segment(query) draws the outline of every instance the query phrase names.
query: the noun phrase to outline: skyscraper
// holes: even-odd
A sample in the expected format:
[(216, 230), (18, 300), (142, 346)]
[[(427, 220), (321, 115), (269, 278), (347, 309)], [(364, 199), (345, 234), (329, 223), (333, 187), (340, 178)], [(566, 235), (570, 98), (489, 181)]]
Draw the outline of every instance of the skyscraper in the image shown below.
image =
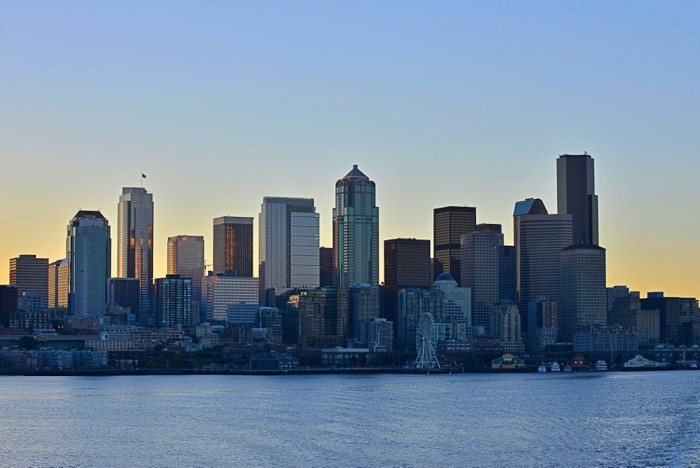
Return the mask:
[[(123, 187), (118, 205), (118, 278), (136, 278), (140, 280), (140, 311), (142, 315), (148, 314), (150, 295), (153, 278), (154, 207), (152, 194), (147, 192), (145, 188), (139, 187)], [(139, 317), (140, 321), (147, 317)]]
[(178, 275), (182, 277), (191, 279), (191, 298), (194, 302), (201, 303), (202, 295), (202, 283), (204, 275), (205, 266), (204, 251), (204, 237), (195, 235), (180, 235), (168, 237), (167, 252), (167, 275)]
[(253, 217), (240, 217), (224, 216), (213, 219), (213, 266), (215, 274), (225, 274), (243, 277), (253, 277)]
[(67, 259), (61, 259), (49, 264), (48, 273), (48, 307), (52, 309), (60, 308), (67, 309), (68, 305), (69, 275), (69, 263)]
[[(349, 317), (351, 307), (349, 289), (356, 285), (366, 285), (372, 288), (378, 288), (379, 280), (379, 210), (376, 204), (376, 185), (364, 173), (359, 170), (357, 165), (353, 165), (353, 169), (343, 178), (337, 181), (335, 187), (335, 206), (333, 213), (334, 283), (338, 288), (338, 328), (340, 337), (347, 337), (350, 324)], [(366, 311), (363, 315), (372, 318), (378, 316), (378, 303), (376, 303), (377, 310)]]
[(430, 241), (421, 239), (408, 239), (399, 238), (384, 240), (384, 316), (397, 326), (398, 294), (399, 290), (411, 288), (430, 288), (432, 281), (432, 275), (430, 259)]
[(191, 325), (191, 291), (192, 279), (175, 274), (169, 274), (164, 278), (155, 279), (155, 289), (157, 325), (160, 327), (185, 328)]
[(320, 287), (332, 287), (333, 285), (333, 247), (319, 247), (320, 267)]
[(92, 211), (80, 210), (69, 223), (67, 229), (67, 250), (66, 255), (69, 265), (69, 287), (68, 304), (70, 313), (75, 316), (84, 317), (98, 317), (104, 315), (106, 303), (107, 281), (111, 271), (111, 248), (110, 227), (107, 221), (99, 211)]
[(307, 198), (264, 197), (259, 218), (259, 273), (262, 290), (274, 290), (276, 294), (292, 288), (300, 288), (307, 289), (319, 287), (320, 264), (319, 249), (319, 216), (314, 205), (314, 200)]
[[(514, 230), (516, 245), (517, 278), (519, 302), (521, 310), (527, 310), (527, 302), (544, 298), (560, 302), (561, 290), (561, 250), (571, 245), (572, 221), (571, 215), (563, 214), (552, 215), (546, 214), (532, 214), (546, 212), (544, 205), (539, 199), (529, 199), (516, 203), (514, 214)], [(523, 328), (523, 335), (527, 336), (528, 326), (526, 313), (520, 317)]]
[(357, 284), (368, 284), (372, 286), (377, 286), (379, 282), (379, 210), (376, 204), (376, 190), (375, 183), (359, 170), (357, 165), (353, 165), (353, 169), (343, 178), (337, 181), (335, 188), (335, 207), (333, 211), (333, 217), (334, 237), (333, 242), (336, 277), (336, 284), (341, 287), (350, 287)]
[(0, 326), (7, 328), (10, 324), (13, 317), (17, 312), (18, 308), (18, 289), (16, 286), (8, 285), (0, 285)]
[(41, 301), (40, 308), (44, 309), (48, 307), (48, 258), (37, 258), (36, 255), (20, 255), (17, 257), (11, 258), (9, 270), (10, 284), (17, 286), (19, 296), (29, 293), (37, 294)]
[(435, 278), (442, 273), (449, 273), (461, 286), (460, 248), (461, 236), (474, 231), (476, 227), (476, 208), (464, 206), (448, 206), (434, 209), (434, 216), (433, 233), (435, 270), (434, 274)]
[(572, 244), (577, 245), (598, 245), (598, 198), (595, 193), (594, 178), (594, 159), (589, 155), (585, 153), (581, 155), (560, 155), (557, 160), (557, 213), (562, 214), (570, 214), (572, 218), (572, 227), (573, 231)]
[(471, 288), (472, 293), (472, 324), (475, 330), (483, 331), (487, 336), (492, 336), (491, 323), (493, 306), (498, 303), (500, 298), (499, 283), (499, 248), (503, 246), (503, 236), (500, 225), (489, 225), (479, 224), (474, 231), (462, 236), (461, 249), (461, 274), (463, 286)]
[(572, 245), (562, 250), (561, 255), (562, 261), (561, 274), (562, 294), (561, 292), (560, 336), (563, 341), (571, 342), (577, 327), (582, 326), (600, 325), (605, 327), (607, 320), (606, 264), (605, 249), (594, 245)]

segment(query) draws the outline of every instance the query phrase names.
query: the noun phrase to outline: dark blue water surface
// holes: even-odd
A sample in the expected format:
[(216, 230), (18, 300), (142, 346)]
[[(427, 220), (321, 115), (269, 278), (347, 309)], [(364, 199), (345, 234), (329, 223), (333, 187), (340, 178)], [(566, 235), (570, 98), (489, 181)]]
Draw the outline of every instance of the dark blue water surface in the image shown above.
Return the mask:
[(5, 466), (494, 466), (691, 466), (700, 464), (700, 372), (671, 371), (642, 373), (596, 373), (580, 374), (300, 376), (264, 377), (224, 376), (22, 377), (0, 377), (0, 465)]

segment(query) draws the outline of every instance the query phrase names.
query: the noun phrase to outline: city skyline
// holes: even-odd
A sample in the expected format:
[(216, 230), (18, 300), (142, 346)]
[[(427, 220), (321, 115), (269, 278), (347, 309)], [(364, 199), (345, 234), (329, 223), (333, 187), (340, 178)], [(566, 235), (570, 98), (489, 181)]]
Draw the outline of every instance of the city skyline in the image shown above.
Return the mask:
[[(0, 216), (7, 221), (0, 233), (0, 283), (8, 283), (8, 259), (27, 253), (53, 261), (63, 258), (65, 221), (80, 209), (101, 211), (115, 231), (118, 225), (115, 202), (121, 187), (145, 182), (155, 201), (154, 277), (165, 277), (167, 237), (183, 233), (206, 236), (206, 262), (211, 263), (211, 220), (224, 213), (255, 218), (264, 195), (315, 198), (322, 246), (332, 246), (333, 182), (355, 163), (377, 183), (377, 205), (380, 209), (380, 239), (405, 238), (432, 239), (432, 209), (452, 205), (478, 207), (478, 223), (502, 223), (506, 244), (512, 244), (511, 216), (513, 202), (530, 197), (541, 198), (553, 213), (556, 206), (556, 156), (587, 151), (595, 158), (600, 244), (606, 248), (608, 285), (624, 284), (643, 292), (662, 290), (669, 295), (700, 296), (700, 249), (694, 248), (700, 219), (692, 214), (700, 199), (695, 186), (698, 116), (694, 109), (700, 66), (693, 60), (700, 9), (693, 4), (581, 4), (507, 3), (508, 7), (450, 2), (437, 9), (417, 4), (343, 5), (298, 6), (293, 4), (190, 7), (185, 4), (100, 6), (77, 2), (66, 5), (43, 4), (42, 9), (15, 3), (5, 11), (0, 52), (4, 103), (0, 110), (1, 196)], [(583, 24), (587, 24), (596, 34), (570, 34)]]

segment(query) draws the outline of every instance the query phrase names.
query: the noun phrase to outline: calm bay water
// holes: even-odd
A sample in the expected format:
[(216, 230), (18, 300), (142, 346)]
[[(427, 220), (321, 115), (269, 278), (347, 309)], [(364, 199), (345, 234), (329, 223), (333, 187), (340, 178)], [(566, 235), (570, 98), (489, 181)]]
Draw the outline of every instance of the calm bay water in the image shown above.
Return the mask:
[(700, 464), (700, 372), (673, 371), (650, 373), (595, 373), (581, 374), (298, 376), (270, 377), (228, 376), (16, 377), (0, 377), (0, 465), (5, 466), (499, 466), (688, 466)]

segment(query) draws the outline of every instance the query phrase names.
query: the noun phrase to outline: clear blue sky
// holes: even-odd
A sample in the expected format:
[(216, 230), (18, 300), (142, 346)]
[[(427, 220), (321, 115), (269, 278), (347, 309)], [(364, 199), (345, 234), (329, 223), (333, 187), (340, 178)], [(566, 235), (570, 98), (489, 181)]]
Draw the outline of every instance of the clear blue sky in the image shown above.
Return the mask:
[(314, 196), (322, 219), (322, 244), (330, 246), (333, 185), (355, 163), (377, 183), (381, 237), (432, 237), (432, 208), (456, 203), (476, 206), (479, 222), (502, 222), (508, 240), (512, 238), (511, 215), (514, 201), (530, 196), (541, 197), (551, 212), (555, 212), (555, 159), (559, 153), (588, 151), (595, 159), (602, 245), (608, 248), (608, 283), (700, 297), (698, 155), (700, 141), (700, 2), (479, 2), (453, 1), (261, 2), (135, 1), (110, 2), (4, 1), (0, 5), (0, 215), (0, 283), (7, 281), (7, 259), (21, 253), (35, 253), (55, 259), (64, 256), (65, 224), (79, 208), (103, 210), (116, 236), (116, 203), (122, 186), (139, 184), (142, 171), (156, 202), (156, 275), (164, 274), (166, 236), (178, 234), (205, 234), (211, 259), (211, 218), (222, 215), (257, 216), (263, 195)]

